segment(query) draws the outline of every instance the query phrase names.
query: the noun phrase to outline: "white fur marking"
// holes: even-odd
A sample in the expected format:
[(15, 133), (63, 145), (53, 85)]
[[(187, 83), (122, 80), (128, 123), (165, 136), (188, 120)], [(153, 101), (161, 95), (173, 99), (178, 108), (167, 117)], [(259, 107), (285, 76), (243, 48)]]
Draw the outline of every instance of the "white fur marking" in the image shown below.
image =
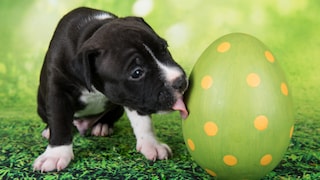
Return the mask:
[(82, 91), (82, 95), (80, 97), (80, 101), (84, 103), (86, 105), (85, 109), (79, 111), (74, 114), (75, 117), (82, 117), (90, 115), (95, 115), (101, 113), (105, 110), (105, 105), (108, 100), (105, 95), (100, 92), (97, 90), (92, 86), (93, 91), (91, 92), (90, 92), (86, 89)]
[(183, 75), (182, 71), (178, 68), (177, 67), (167, 66), (161, 63), (156, 57), (152, 51), (147, 45), (143, 44), (146, 49), (150, 54), (154, 60), (155, 60), (157, 64), (162, 71), (164, 76), (167, 81), (172, 82), (177, 78), (182, 76)]
[(85, 25), (91, 21), (95, 19), (98, 20), (102, 20), (112, 18), (113, 18), (115, 17), (110, 14), (101, 12), (102, 13), (99, 13), (89, 16), (83, 20), (83, 21), (79, 23), (77, 27), (79, 30)]
[(74, 156), (73, 151), (72, 144), (68, 145), (64, 145), (53, 147), (52, 148), (49, 144), (47, 147), (44, 153), (39, 156), (35, 161), (33, 165), (34, 170), (39, 170), (42, 172), (46, 172), (55, 170), (59, 171), (67, 167), (71, 160)]
[(113, 16), (109, 14), (105, 13), (101, 13), (99, 14), (95, 14), (93, 17), (93, 19), (104, 20), (104, 19), (113, 18)]
[(124, 108), (132, 126), (137, 140), (137, 146), (136, 144), (137, 151), (141, 152), (147, 159), (155, 161), (157, 159), (166, 159), (172, 154), (170, 149), (169, 146), (163, 143), (158, 142), (158, 141), (154, 133), (152, 123), (150, 116), (145, 116), (139, 115), (136, 111), (127, 109), (126, 107)]

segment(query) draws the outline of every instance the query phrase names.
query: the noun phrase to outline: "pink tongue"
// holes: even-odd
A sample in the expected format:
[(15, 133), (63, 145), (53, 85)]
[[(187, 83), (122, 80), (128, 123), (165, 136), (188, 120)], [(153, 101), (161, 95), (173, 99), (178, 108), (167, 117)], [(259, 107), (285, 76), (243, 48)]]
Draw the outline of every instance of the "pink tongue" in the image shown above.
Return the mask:
[(187, 118), (189, 113), (188, 112), (186, 108), (185, 103), (184, 103), (182, 98), (179, 98), (175, 103), (172, 108), (173, 110), (177, 110), (180, 111), (180, 116), (181, 114), (182, 119), (186, 119)]

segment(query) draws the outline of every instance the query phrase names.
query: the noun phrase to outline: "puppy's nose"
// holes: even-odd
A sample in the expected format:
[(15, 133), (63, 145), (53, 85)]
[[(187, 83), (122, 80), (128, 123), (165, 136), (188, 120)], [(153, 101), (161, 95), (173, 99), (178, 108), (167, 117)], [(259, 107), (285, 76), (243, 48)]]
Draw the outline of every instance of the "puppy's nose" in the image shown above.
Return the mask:
[(182, 93), (185, 92), (188, 86), (188, 81), (186, 77), (185, 76), (181, 76), (177, 78), (173, 81), (172, 86), (175, 89)]

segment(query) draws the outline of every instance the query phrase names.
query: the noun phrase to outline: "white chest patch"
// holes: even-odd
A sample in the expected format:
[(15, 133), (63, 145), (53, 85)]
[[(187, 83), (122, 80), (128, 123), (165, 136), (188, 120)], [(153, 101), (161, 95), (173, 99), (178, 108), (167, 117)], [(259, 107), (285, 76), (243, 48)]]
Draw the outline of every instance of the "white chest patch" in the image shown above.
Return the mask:
[(79, 99), (81, 99), (79, 100), (87, 106), (82, 110), (78, 111), (74, 114), (74, 117), (78, 118), (92, 115), (96, 115), (105, 111), (105, 107), (106, 103), (108, 100), (104, 94), (92, 87), (93, 91), (91, 92), (90, 92), (86, 89), (82, 91), (82, 94)]

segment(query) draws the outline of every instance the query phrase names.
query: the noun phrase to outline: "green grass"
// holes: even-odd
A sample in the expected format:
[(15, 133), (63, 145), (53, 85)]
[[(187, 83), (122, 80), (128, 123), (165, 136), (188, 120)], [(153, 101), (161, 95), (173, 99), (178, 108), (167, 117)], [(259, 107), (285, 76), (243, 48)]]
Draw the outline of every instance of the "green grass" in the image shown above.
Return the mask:
[[(173, 151), (173, 157), (167, 160), (154, 162), (146, 160), (142, 155), (135, 150), (135, 139), (128, 121), (125, 116), (115, 125), (115, 134), (109, 137), (82, 137), (77, 134), (74, 139), (74, 148), (75, 158), (65, 170), (58, 172), (41, 173), (32, 171), (32, 164), (34, 159), (43, 152), (48, 142), (41, 137), (41, 132), (45, 126), (30, 108), (24, 110), (18, 109), (1, 112), (0, 123), (0, 135), (1, 139), (0, 156), (0, 178), (3, 179), (68, 179), (211, 179), (192, 159), (188, 153), (182, 137), (181, 123), (178, 114), (174, 113), (169, 115), (158, 115), (154, 117), (154, 121), (159, 138), (170, 145)], [(319, 123), (315, 123), (314, 119), (320, 119), (319, 109), (308, 107), (308, 111), (298, 108), (297, 117), (297, 121), (291, 144), (283, 159), (278, 166), (263, 179), (308, 179), (312, 180), (320, 177), (320, 171), (319, 134), (320, 128)]]
[[(126, 118), (122, 118), (117, 124), (115, 128), (115, 134), (110, 137), (103, 138), (95, 137), (83, 137), (76, 135), (74, 139), (74, 148), (75, 158), (66, 170), (58, 173), (41, 173), (32, 171), (32, 162), (39, 154), (43, 152), (48, 142), (41, 137), (40, 133), (44, 127), (36, 116), (13, 118), (10, 113), (7, 113), (8, 117), (4, 119), (0, 119), (1, 123), (0, 127), (2, 130), (0, 134), (2, 138), (2, 145), (0, 149), (0, 179), (27, 178), (44, 178), (48, 179), (65, 178), (85, 179), (89, 178), (98, 179), (107, 179), (111, 178), (122, 179), (151, 178), (155, 179), (174, 178), (191, 178), (204, 177), (209, 178), (209, 176), (191, 160), (185, 147), (182, 137), (180, 126), (180, 121), (177, 114), (171, 115), (166, 115), (156, 118), (157, 133), (160, 139), (170, 144), (174, 154), (173, 158), (163, 161), (158, 161), (154, 162), (146, 160), (142, 155), (135, 150), (135, 140), (130, 126)], [(173, 126), (167, 126), (168, 123), (173, 123)]]

